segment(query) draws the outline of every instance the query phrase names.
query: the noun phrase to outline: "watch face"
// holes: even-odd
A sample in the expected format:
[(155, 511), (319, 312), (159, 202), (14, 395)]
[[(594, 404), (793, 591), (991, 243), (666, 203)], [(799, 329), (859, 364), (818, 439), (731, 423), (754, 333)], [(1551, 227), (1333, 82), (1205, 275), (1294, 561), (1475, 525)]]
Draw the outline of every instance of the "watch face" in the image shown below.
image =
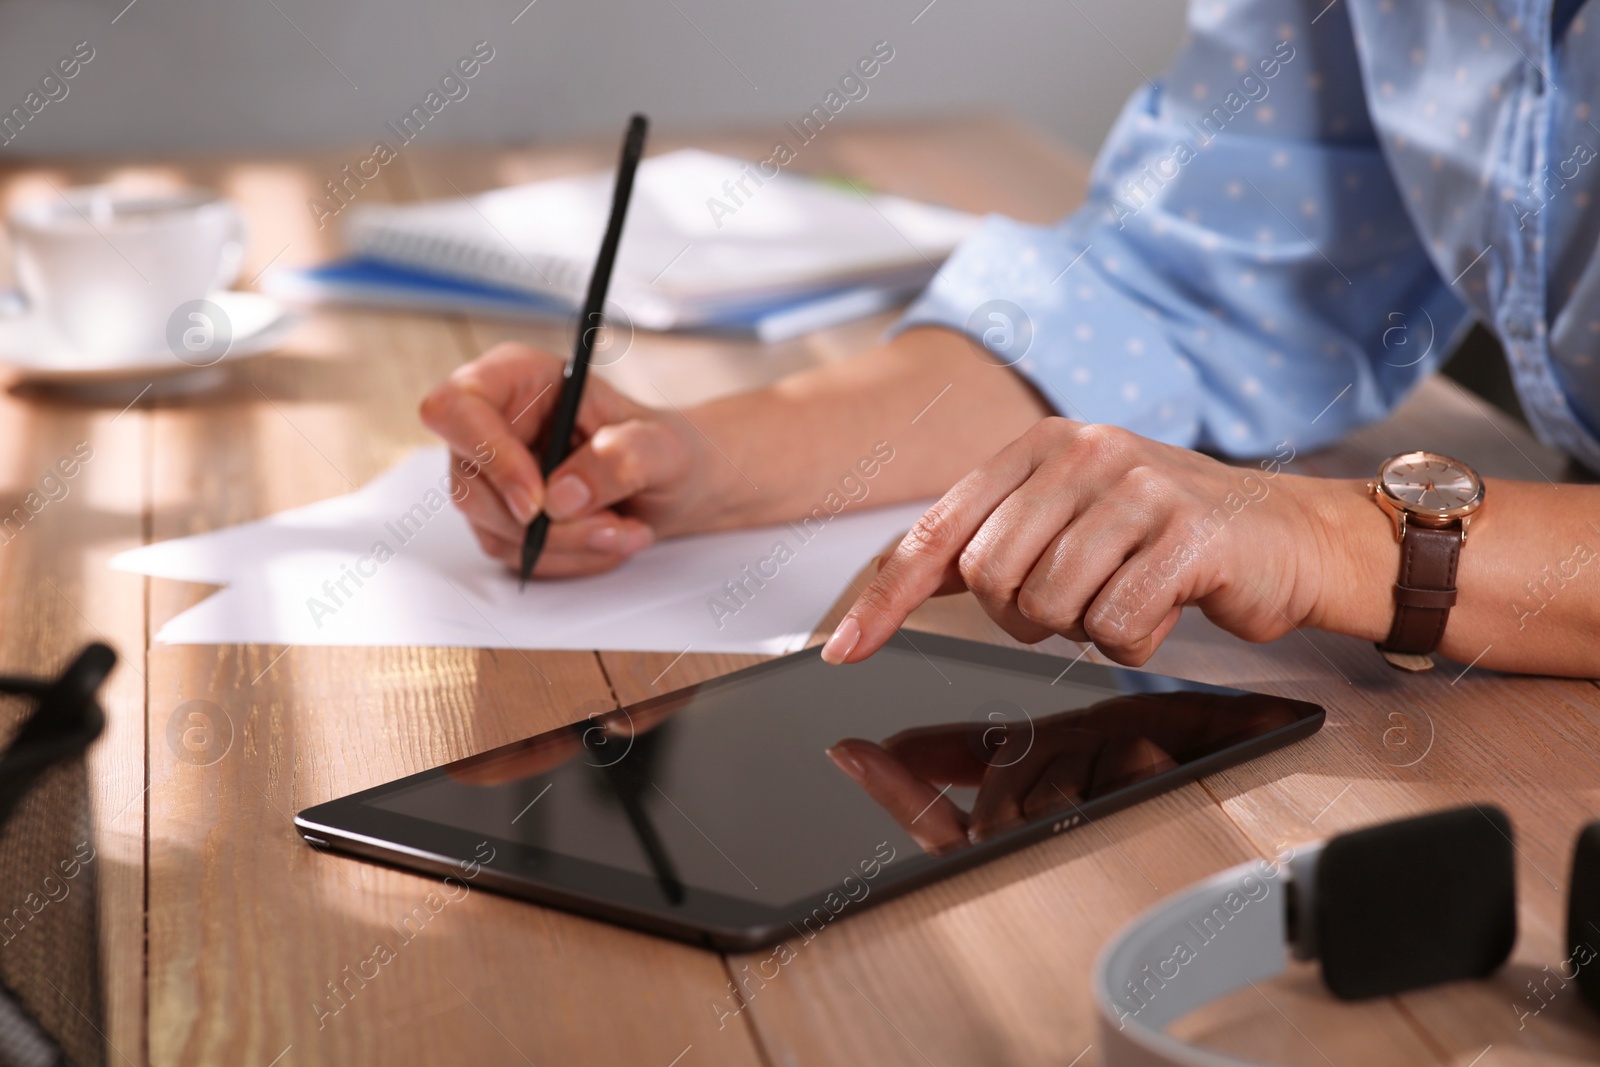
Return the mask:
[(1390, 500), (1412, 515), (1448, 520), (1468, 515), (1478, 507), (1483, 497), (1483, 485), (1476, 472), (1459, 461), (1431, 452), (1411, 452), (1389, 459), (1380, 470), (1380, 487)]

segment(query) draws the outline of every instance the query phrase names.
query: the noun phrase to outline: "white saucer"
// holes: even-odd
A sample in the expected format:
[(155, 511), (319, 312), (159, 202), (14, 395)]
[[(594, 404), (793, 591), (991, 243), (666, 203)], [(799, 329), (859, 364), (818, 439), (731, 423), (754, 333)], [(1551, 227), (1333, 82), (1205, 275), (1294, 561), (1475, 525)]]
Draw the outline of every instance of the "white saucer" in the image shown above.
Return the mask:
[(192, 373), (266, 352), (278, 347), (298, 320), (298, 315), (286, 311), (278, 302), (254, 292), (224, 291), (211, 294), (207, 299), (222, 309), (231, 324), (232, 339), (223, 357), (204, 365), (186, 362), (167, 349), (112, 357), (86, 355), (69, 348), (43, 319), (25, 309), (11, 315), (0, 314), (0, 365), (19, 370), (28, 382), (74, 384), (141, 378), (147, 379)]

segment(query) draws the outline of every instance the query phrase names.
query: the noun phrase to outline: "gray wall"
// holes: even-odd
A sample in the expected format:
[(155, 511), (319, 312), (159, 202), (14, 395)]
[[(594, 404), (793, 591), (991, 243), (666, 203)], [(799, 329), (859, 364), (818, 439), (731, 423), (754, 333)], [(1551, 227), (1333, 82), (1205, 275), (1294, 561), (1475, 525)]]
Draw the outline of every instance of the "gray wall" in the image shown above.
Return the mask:
[(629, 110), (646, 110), (658, 126), (681, 131), (727, 126), (755, 129), (799, 117), (879, 40), (889, 41), (896, 55), (842, 117), (863, 120), (996, 108), (1020, 116), (1092, 153), (1130, 90), (1165, 67), (1182, 35), (1182, 0), (934, 0), (812, 0), (535, 0), (459, 0), (448, 4), (417, 0), (133, 0), (0, 0), (0, 113), (10, 112), (81, 39), (96, 51), (59, 100), (47, 103), (0, 153), (9, 156), (283, 151), (368, 144), (429, 91), (476, 41), (488, 41), (496, 53), (460, 101), (446, 105), (423, 136), (431, 143), (534, 140), (616, 131)]

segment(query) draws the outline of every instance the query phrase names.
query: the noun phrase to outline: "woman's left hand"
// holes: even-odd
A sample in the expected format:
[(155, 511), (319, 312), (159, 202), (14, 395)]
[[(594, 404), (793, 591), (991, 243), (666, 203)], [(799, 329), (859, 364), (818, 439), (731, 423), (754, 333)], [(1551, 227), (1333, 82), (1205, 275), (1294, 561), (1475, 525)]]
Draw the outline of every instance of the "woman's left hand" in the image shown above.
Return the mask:
[(1332, 571), (1329, 524), (1317, 513), (1318, 494), (1345, 499), (1359, 486), (1280, 473), (1282, 461), (1294, 455), (1287, 445), (1257, 467), (1237, 468), (1189, 450), (1155, 442), (1119, 428), (1047, 417), (955, 486), (917, 522), (846, 615), (821, 652), (828, 663), (859, 662), (881, 647), (919, 604), (933, 595), (970, 589), (987, 613), (1012, 636), (1032, 644), (1054, 634), (1092, 643), (1115, 662), (1137, 666), (1148, 659), (1177, 622), (1183, 605), (1196, 604), (1217, 624), (1248, 641), (1268, 641), (1302, 625), (1316, 625), (1326, 582), (1344, 580)]

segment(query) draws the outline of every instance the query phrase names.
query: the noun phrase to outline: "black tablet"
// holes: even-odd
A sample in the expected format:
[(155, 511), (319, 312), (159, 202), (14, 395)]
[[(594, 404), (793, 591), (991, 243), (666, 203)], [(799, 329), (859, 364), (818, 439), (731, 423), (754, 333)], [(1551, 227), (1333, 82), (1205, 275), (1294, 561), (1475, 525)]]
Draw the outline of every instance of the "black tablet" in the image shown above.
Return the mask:
[(744, 951), (796, 937), (808, 940), (829, 924), (907, 891), (1312, 734), (1325, 718), (1318, 705), (905, 630), (881, 651), (858, 665), (828, 666), (810, 649), (305, 810), (295, 822), (309, 843), (446, 877), (441, 899), (483, 887), (712, 948)]

